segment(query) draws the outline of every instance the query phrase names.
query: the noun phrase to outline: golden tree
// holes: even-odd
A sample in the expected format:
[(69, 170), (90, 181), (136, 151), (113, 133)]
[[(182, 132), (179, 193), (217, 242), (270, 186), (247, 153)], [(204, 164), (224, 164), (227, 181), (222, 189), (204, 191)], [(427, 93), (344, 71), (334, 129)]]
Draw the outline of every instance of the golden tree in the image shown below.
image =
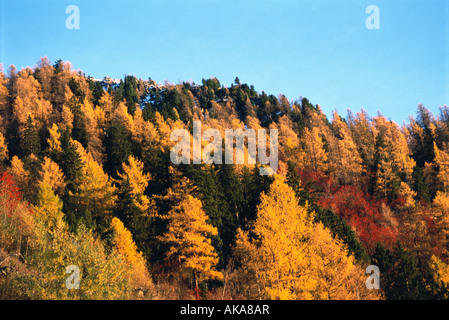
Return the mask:
[(437, 178), (439, 181), (442, 187), (442, 189), (445, 193), (449, 193), (449, 153), (439, 149), (434, 141), (435, 164), (438, 168), (438, 173)]
[(167, 259), (173, 259), (179, 263), (182, 270), (186, 271), (192, 274), (196, 289), (198, 290), (198, 285), (200, 281), (211, 279), (222, 279), (222, 274), (214, 269), (219, 260), (218, 255), (211, 244), (210, 236), (218, 235), (217, 229), (207, 223), (208, 216), (203, 212), (201, 201), (189, 195), (185, 195), (183, 200), (177, 203), (169, 212), (166, 218), (168, 219), (168, 231), (159, 240), (170, 245), (167, 255)]
[(8, 172), (16, 183), (20, 190), (24, 190), (27, 186), (29, 182), (30, 177), (30, 173), (25, 169), (22, 160), (17, 157), (19, 156), (13, 156), (11, 160), (10, 168), (8, 168)]
[(333, 239), (329, 231), (320, 224), (314, 224), (313, 219), (313, 214), (309, 213), (307, 208), (299, 205), (293, 190), (284, 182), (284, 178), (277, 175), (268, 192), (262, 194), (256, 220), (251, 233), (239, 231), (236, 243), (236, 254), (242, 265), (242, 273), (253, 276), (250, 282), (251, 297), (281, 299), (354, 299), (361, 286), (360, 281), (363, 270), (355, 264), (353, 255), (349, 256), (346, 249), (339, 240)]
[(149, 210), (152, 203), (148, 197), (144, 193), (152, 176), (148, 173), (143, 173), (144, 164), (133, 156), (129, 156), (128, 160), (128, 164), (123, 163), (123, 173), (118, 173), (118, 175), (121, 179), (120, 183), (123, 189), (125, 186), (129, 187), (131, 196), (132, 196), (134, 204), (141, 210), (146, 213)]
[(114, 233), (113, 243), (117, 249), (118, 253), (122, 255), (127, 263), (130, 267), (129, 274), (131, 281), (131, 286), (136, 289), (141, 290), (148, 290), (151, 285), (151, 280), (146, 265), (145, 260), (141, 252), (137, 252), (137, 247), (133, 240), (131, 232), (125, 228), (122, 222), (117, 218), (113, 218), (111, 223)]
[(44, 179), (40, 184), (37, 199), (37, 205), (34, 207), (35, 211), (36, 217), (39, 221), (43, 222), (46, 227), (49, 231), (57, 228), (58, 221), (62, 219), (63, 215), (62, 209), (63, 205), (61, 200), (54, 192), (50, 184)]
[(8, 158), (8, 151), (7, 144), (4, 137), (2, 133), (0, 131), (0, 168), (1, 168), (3, 164)]
[(53, 161), (48, 157), (44, 157), (44, 161), (41, 169), (39, 173), (41, 183), (46, 182), (52, 190), (58, 195), (62, 195), (66, 184), (64, 179), (64, 175), (58, 164)]
[(331, 145), (330, 162), (333, 169), (333, 175), (337, 177), (340, 182), (344, 184), (359, 182), (362, 171), (362, 160), (358, 152), (357, 147), (352, 138), (351, 133), (346, 123), (344, 123), (338, 113), (334, 111), (332, 125), (334, 129), (337, 140)]
[(317, 127), (313, 127), (312, 129), (306, 128), (304, 129), (304, 133), (302, 141), (303, 147), (302, 155), (303, 163), (303, 168), (317, 172), (325, 173), (328, 168), (328, 158), (326, 150), (324, 148), (324, 144), (321, 133), (320, 129)]
[(101, 165), (94, 160), (91, 154), (86, 152), (80, 143), (74, 140), (83, 163), (81, 179), (77, 183), (78, 189), (76, 194), (70, 193), (70, 196), (74, 197), (79, 207), (89, 211), (96, 218), (100, 220), (111, 218), (113, 208), (115, 205), (117, 188), (112, 184), (112, 180), (104, 171)]

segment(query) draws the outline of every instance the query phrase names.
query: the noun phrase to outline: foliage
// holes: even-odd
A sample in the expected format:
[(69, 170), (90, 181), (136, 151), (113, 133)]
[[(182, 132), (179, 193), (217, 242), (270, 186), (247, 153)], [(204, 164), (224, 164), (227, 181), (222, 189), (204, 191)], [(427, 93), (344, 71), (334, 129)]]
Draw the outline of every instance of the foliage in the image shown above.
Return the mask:
[[(159, 84), (129, 75), (118, 81), (107, 78), (99, 80), (88, 77), (63, 60), (51, 61), (43, 56), (33, 68), (18, 69), (11, 65), (6, 76), (0, 66), (0, 299), (65, 299), (204, 298), (361, 299), (447, 299), (447, 268), (449, 257), (449, 108), (444, 105), (436, 116), (422, 105), (418, 105), (417, 114), (401, 126), (379, 114), (371, 116), (364, 110), (343, 117), (334, 111), (330, 121), (321, 108), (304, 97), (290, 102), (283, 94), (276, 96), (256, 89), (238, 78), (228, 87), (215, 78), (203, 79), (199, 85), (193, 82)], [(201, 121), (203, 129), (216, 129), (222, 133), (230, 128), (275, 129), (279, 132), (279, 168), (275, 176), (261, 176), (258, 165), (201, 164), (173, 166), (170, 161), (171, 133), (176, 129), (192, 129), (194, 121)], [(368, 264), (377, 264), (381, 273), (381, 289), (377, 292), (366, 290), (364, 268)], [(71, 291), (65, 287), (65, 268), (71, 264), (78, 265), (82, 275), (81, 289)]]

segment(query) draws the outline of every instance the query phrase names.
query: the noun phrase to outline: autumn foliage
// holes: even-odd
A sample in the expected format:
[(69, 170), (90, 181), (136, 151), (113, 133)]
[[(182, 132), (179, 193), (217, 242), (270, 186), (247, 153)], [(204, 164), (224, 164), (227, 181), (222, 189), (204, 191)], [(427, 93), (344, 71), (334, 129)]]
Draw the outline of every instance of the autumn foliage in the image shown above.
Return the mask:
[(325, 209), (330, 209), (348, 222), (350, 226), (354, 229), (368, 252), (373, 253), (378, 243), (382, 243), (391, 249), (395, 245), (397, 234), (397, 222), (390, 219), (393, 217), (386, 217), (382, 215), (382, 206), (383, 202), (378, 201), (369, 195), (353, 186), (343, 186), (336, 192), (322, 198), (318, 201), (318, 205)]
[[(421, 105), (407, 123), (399, 125), (380, 114), (371, 117), (365, 110), (343, 116), (333, 111), (330, 120), (321, 108), (304, 97), (291, 101), (284, 96), (268, 94), (236, 79), (229, 87), (216, 78), (204, 79), (199, 83), (189, 82), (160, 84), (128, 75), (121, 79), (93, 79), (63, 60), (52, 62), (44, 56), (31, 68), (0, 70), (0, 299), (444, 299), (448, 298), (449, 244), (449, 107), (443, 106), (437, 116)], [(201, 121), (202, 130), (216, 129), (224, 136), (225, 129), (277, 129), (279, 134), (279, 170), (272, 176), (260, 176), (259, 163), (174, 165), (170, 160), (170, 152), (175, 142), (169, 138), (174, 129), (185, 129), (193, 136), (193, 121)], [(81, 288), (72, 291), (65, 286), (65, 267), (77, 265), (81, 273)], [(381, 289), (367, 290), (365, 269), (369, 264), (378, 266), (381, 273)]]

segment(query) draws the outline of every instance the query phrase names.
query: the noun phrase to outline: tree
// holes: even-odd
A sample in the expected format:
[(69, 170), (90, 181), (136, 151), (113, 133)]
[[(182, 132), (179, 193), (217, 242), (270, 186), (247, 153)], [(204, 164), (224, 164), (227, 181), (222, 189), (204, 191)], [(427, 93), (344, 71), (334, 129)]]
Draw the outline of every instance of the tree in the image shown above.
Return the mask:
[[(216, 171), (213, 166), (198, 165), (196, 166), (185, 166), (184, 171), (189, 179), (194, 183), (197, 188), (191, 193), (204, 204), (204, 210), (208, 218), (208, 222), (217, 229), (218, 233), (213, 236), (212, 242), (220, 257), (220, 265), (224, 265), (228, 257), (230, 247), (233, 241), (236, 226), (235, 217), (229, 209), (229, 205), (225, 197), (225, 193), (220, 182)], [(225, 252), (222, 251), (225, 247)]]
[(76, 192), (77, 188), (77, 184), (81, 179), (82, 174), (83, 161), (77, 149), (77, 145), (74, 140), (70, 138), (70, 133), (66, 130), (64, 130), (61, 135), (61, 147), (62, 151), (59, 155), (57, 152), (55, 156), (56, 161), (59, 165), (65, 177), (65, 181), (67, 184), (67, 191)]
[(394, 286), (389, 290), (385, 291), (387, 299), (396, 300), (413, 300), (425, 298), (428, 293), (424, 279), (416, 264), (415, 258), (400, 245), (398, 245), (393, 256), (395, 261), (394, 268), (391, 272), (391, 284)]
[(276, 176), (268, 192), (262, 194), (252, 232), (254, 236), (240, 230), (237, 238), (236, 253), (242, 266), (242, 273), (252, 274), (256, 284), (255, 289), (261, 292), (258, 298), (303, 299), (348, 299), (355, 296), (358, 285), (354, 285), (352, 281), (356, 274), (362, 272), (354, 264), (354, 256), (348, 256), (340, 241), (333, 239), (328, 229), (324, 228), (322, 224), (313, 224), (313, 214), (309, 214), (307, 208), (299, 205), (293, 190), (286, 185), (282, 177)]
[(40, 184), (37, 199), (37, 204), (35, 207), (36, 218), (42, 222), (43, 222), (47, 230), (51, 231), (58, 227), (58, 222), (62, 220), (63, 216), (62, 208), (63, 204), (61, 200), (54, 192), (50, 184), (44, 179)]
[(135, 157), (130, 156), (127, 163), (123, 163), (123, 173), (119, 173), (120, 180), (118, 180), (119, 186), (117, 202), (117, 206), (115, 212), (116, 216), (123, 220), (124, 224), (132, 233), (138, 247), (148, 259), (154, 252), (153, 251), (156, 246), (154, 237), (155, 233), (154, 219), (157, 214), (156, 204), (154, 200), (147, 197), (145, 192), (151, 178), (151, 174), (143, 173), (143, 163)]
[(361, 157), (364, 171), (366, 173), (372, 170), (374, 163), (376, 136), (376, 130), (372, 122), (372, 119), (363, 108), (361, 112), (357, 113), (355, 117), (351, 116), (351, 113), (348, 117), (348, 122), (352, 137), (357, 146), (357, 148)]
[(250, 229), (250, 226), (256, 218), (257, 208), (260, 202), (260, 198), (262, 193), (268, 191), (271, 184), (273, 180), (272, 176), (261, 176), (258, 167), (254, 167), (251, 171), (245, 166), (239, 176), (242, 186), (242, 191), (244, 202), (243, 200), (242, 209), (239, 215), (239, 224), (241, 229), (245, 231)]
[(28, 116), (24, 130), (22, 140), (22, 157), (26, 157), (32, 154), (39, 156), (41, 151), (40, 141), (37, 129), (33, 123), (31, 116)]
[(191, 273), (195, 284), (195, 289), (198, 290), (199, 283), (205, 280), (214, 279), (222, 280), (222, 274), (215, 270), (215, 266), (218, 262), (218, 256), (211, 244), (210, 236), (217, 235), (217, 229), (207, 223), (207, 217), (202, 208), (201, 201), (189, 195), (185, 195), (183, 200), (177, 203), (168, 213), (166, 219), (168, 219), (168, 230), (159, 240), (170, 245), (170, 249), (167, 253), (167, 259), (177, 261), (180, 265), (182, 271)]
[(332, 124), (337, 140), (331, 145), (330, 162), (330, 166), (333, 167), (333, 174), (341, 184), (345, 184), (356, 183), (360, 180), (362, 172), (362, 159), (359, 154), (356, 145), (353, 140), (349, 129), (346, 123), (344, 123), (338, 113), (334, 112)]
[(323, 209), (331, 210), (336, 214), (343, 218), (355, 231), (358, 237), (363, 244), (367, 252), (372, 254), (378, 242), (381, 242), (390, 248), (396, 243), (397, 235), (397, 222), (395, 218), (388, 219), (382, 214), (381, 207), (381, 203), (378, 202), (369, 195), (353, 186), (343, 186), (336, 192), (328, 196), (322, 198), (318, 201), (318, 205)]
[(54, 123), (50, 129), (49, 127), (49, 137), (47, 141), (49, 148), (49, 153), (52, 154), (56, 154), (62, 151), (60, 138), (61, 140), (61, 133), (59, 132), (59, 128), (57, 124)]
[(8, 172), (16, 183), (20, 190), (25, 190), (23, 189), (27, 188), (29, 182), (30, 174), (24, 167), (23, 161), (16, 156), (13, 156), (11, 160), (10, 169), (9, 167)]
[(406, 139), (403, 133), (397, 125), (391, 121), (387, 121), (384, 117), (379, 115), (374, 120), (377, 133), (376, 140), (375, 164), (376, 168), (376, 186), (378, 195), (385, 198), (394, 199), (398, 197), (399, 189), (402, 181), (407, 183), (411, 182), (415, 161), (410, 157), (411, 153)]
[(30, 207), (22, 198), (20, 191), (13, 178), (9, 173), (2, 172), (0, 176), (0, 249), (16, 253), (21, 255), (25, 255), (25, 251), (27, 246), (31, 245), (35, 238), (35, 232), (34, 227), (35, 221)]
[(129, 185), (130, 191), (136, 206), (144, 212), (148, 211), (150, 206), (150, 202), (149, 198), (145, 195), (145, 191), (151, 178), (151, 175), (147, 173), (145, 175), (143, 172), (143, 163), (139, 160), (134, 157), (135, 156), (129, 155), (127, 163), (123, 163), (123, 173), (118, 173), (119, 178), (121, 178), (122, 187), (125, 183)]
[(326, 152), (324, 148), (324, 144), (319, 128), (314, 127), (310, 130), (305, 128), (302, 142), (303, 144), (303, 168), (317, 172), (325, 173), (328, 168), (328, 157)]
[(438, 169), (438, 173), (437, 177), (441, 185), (442, 191), (446, 192), (444, 193), (449, 193), (449, 153), (439, 149), (434, 141), (434, 152), (435, 156), (434, 160), (436, 165)]
[(45, 182), (56, 194), (61, 195), (63, 194), (66, 185), (63, 173), (58, 164), (53, 161), (48, 157), (44, 157), (44, 161), (41, 169), (39, 173), (41, 183)]
[(0, 169), (2, 168), (5, 162), (8, 158), (8, 150), (4, 135), (0, 132)]
[(107, 158), (105, 166), (106, 171), (114, 178), (116, 178), (118, 173), (121, 169), (123, 162), (127, 161), (128, 157), (132, 154), (132, 146), (127, 134), (126, 129), (120, 124), (112, 124), (109, 128), (106, 137), (105, 142)]
[(112, 181), (108, 175), (104, 172), (102, 168), (92, 157), (91, 153), (86, 153), (82, 146), (78, 142), (77, 151), (81, 156), (83, 163), (82, 172), (80, 176), (80, 180), (77, 183), (77, 189), (75, 194), (69, 191), (69, 195), (74, 199), (78, 213), (84, 214), (87, 212), (91, 214), (97, 223), (97, 226), (102, 227), (109, 222), (112, 217), (112, 211), (115, 205), (117, 188), (112, 183)]
[(440, 259), (434, 255), (431, 257), (430, 264), (433, 272), (434, 280), (436, 284), (437, 289), (437, 293), (442, 299), (447, 300), (449, 297), (449, 265), (444, 262)]
[(145, 264), (145, 260), (141, 252), (137, 252), (137, 247), (132, 238), (132, 234), (126, 229), (121, 221), (117, 218), (113, 218), (111, 225), (114, 231), (113, 243), (117, 249), (118, 253), (124, 256), (126, 262), (130, 267), (130, 281), (132, 286), (141, 290), (148, 290), (151, 286), (151, 279)]

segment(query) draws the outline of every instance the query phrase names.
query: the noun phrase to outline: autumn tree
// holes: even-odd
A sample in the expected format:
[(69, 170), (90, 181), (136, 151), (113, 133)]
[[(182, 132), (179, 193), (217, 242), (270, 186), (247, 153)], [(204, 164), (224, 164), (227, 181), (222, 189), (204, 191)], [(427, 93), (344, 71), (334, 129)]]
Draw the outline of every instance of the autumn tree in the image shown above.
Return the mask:
[(63, 213), (62, 210), (63, 204), (59, 197), (55, 194), (50, 184), (47, 180), (43, 180), (40, 184), (40, 186), (37, 198), (37, 204), (35, 207), (36, 218), (46, 225), (47, 230), (54, 230), (63, 217)]
[(72, 198), (76, 206), (76, 211), (81, 215), (86, 214), (91, 215), (96, 222), (98, 227), (103, 228), (112, 217), (112, 213), (117, 197), (116, 193), (117, 189), (113, 184), (111, 179), (103, 170), (102, 166), (95, 161), (90, 153), (86, 153), (83, 147), (78, 142), (77, 146), (77, 150), (81, 157), (83, 165), (79, 181), (77, 181), (77, 188), (74, 193), (69, 191), (69, 194)]
[(326, 151), (324, 148), (324, 144), (319, 128), (314, 127), (311, 129), (305, 128), (302, 142), (303, 146), (302, 161), (302, 168), (311, 170), (317, 172), (325, 173), (328, 169), (328, 156)]
[(167, 259), (177, 261), (179, 264), (182, 272), (190, 273), (195, 284), (195, 289), (198, 290), (198, 286), (202, 281), (212, 279), (222, 279), (222, 274), (214, 269), (218, 261), (218, 256), (211, 244), (210, 237), (217, 234), (217, 229), (207, 223), (207, 217), (203, 210), (201, 201), (188, 194), (184, 194), (181, 190), (175, 188), (171, 197), (177, 202), (168, 213), (166, 217), (168, 224), (167, 232), (159, 238), (163, 242), (169, 244), (169, 249), (167, 253)]
[(8, 158), (8, 150), (4, 135), (0, 132), (0, 169), (2, 168), (5, 162)]
[(143, 163), (133, 156), (129, 156), (128, 161), (123, 164), (123, 173), (119, 173), (120, 180), (118, 180), (119, 185), (117, 203), (116, 216), (123, 220), (126, 227), (131, 231), (140, 250), (148, 257), (153, 254), (152, 250), (155, 246), (154, 239), (155, 232), (154, 227), (154, 219), (157, 212), (155, 200), (149, 198), (146, 194), (146, 189), (151, 179), (151, 175), (143, 172)]
[(441, 190), (446, 193), (449, 193), (449, 153), (439, 149), (436, 144), (437, 143), (434, 143), (435, 165), (436, 166), (438, 171), (437, 178), (441, 186)]
[(126, 262), (130, 266), (129, 274), (131, 286), (144, 292), (149, 290), (151, 286), (151, 279), (146, 266), (145, 260), (141, 252), (137, 252), (137, 247), (133, 240), (132, 235), (124, 226), (122, 222), (117, 218), (113, 218), (111, 223), (114, 233), (113, 243), (119, 253), (124, 257)]
[(110, 177), (116, 178), (117, 174), (120, 170), (123, 162), (127, 161), (128, 157), (132, 154), (132, 147), (131, 142), (129, 138), (129, 133), (123, 125), (117, 123), (111, 125), (108, 129), (105, 142), (107, 157), (105, 167), (106, 171), (112, 176)]
[(44, 157), (44, 161), (41, 169), (39, 173), (41, 183), (46, 183), (57, 195), (62, 195), (64, 191), (66, 183), (64, 177), (64, 175), (58, 164), (53, 161), (48, 157)]
[(37, 129), (34, 124), (31, 116), (28, 116), (25, 126), (23, 130), (23, 135), (21, 143), (22, 143), (22, 157), (26, 157), (32, 154), (39, 156), (41, 151), (40, 141)]
[(236, 253), (242, 265), (242, 273), (253, 274), (253, 284), (249, 290), (262, 292), (255, 296), (285, 299), (349, 299), (355, 295), (354, 288), (351, 284), (351, 276), (361, 271), (354, 263), (353, 256), (348, 256), (345, 249), (338, 240), (333, 239), (329, 231), (320, 224), (313, 223), (313, 215), (308, 212), (307, 208), (299, 205), (293, 190), (286, 185), (282, 177), (276, 176), (275, 180), (271, 186), (269, 192), (262, 195), (253, 229), (254, 237), (247, 232), (239, 232), (237, 240)]
[(359, 154), (357, 147), (352, 138), (351, 132), (347, 125), (338, 114), (337, 112), (334, 112), (332, 123), (333, 130), (337, 139), (330, 147), (330, 165), (332, 168), (333, 174), (341, 184), (357, 183), (361, 179), (362, 171), (362, 159)]
[(11, 162), (10, 166), (7, 171), (12, 177), (16, 183), (19, 188), (19, 189), (24, 190), (28, 185), (30, 177), (30, 173), (25, 169), (23, 161), (17, 156), (13, 156), (11, 160)]

